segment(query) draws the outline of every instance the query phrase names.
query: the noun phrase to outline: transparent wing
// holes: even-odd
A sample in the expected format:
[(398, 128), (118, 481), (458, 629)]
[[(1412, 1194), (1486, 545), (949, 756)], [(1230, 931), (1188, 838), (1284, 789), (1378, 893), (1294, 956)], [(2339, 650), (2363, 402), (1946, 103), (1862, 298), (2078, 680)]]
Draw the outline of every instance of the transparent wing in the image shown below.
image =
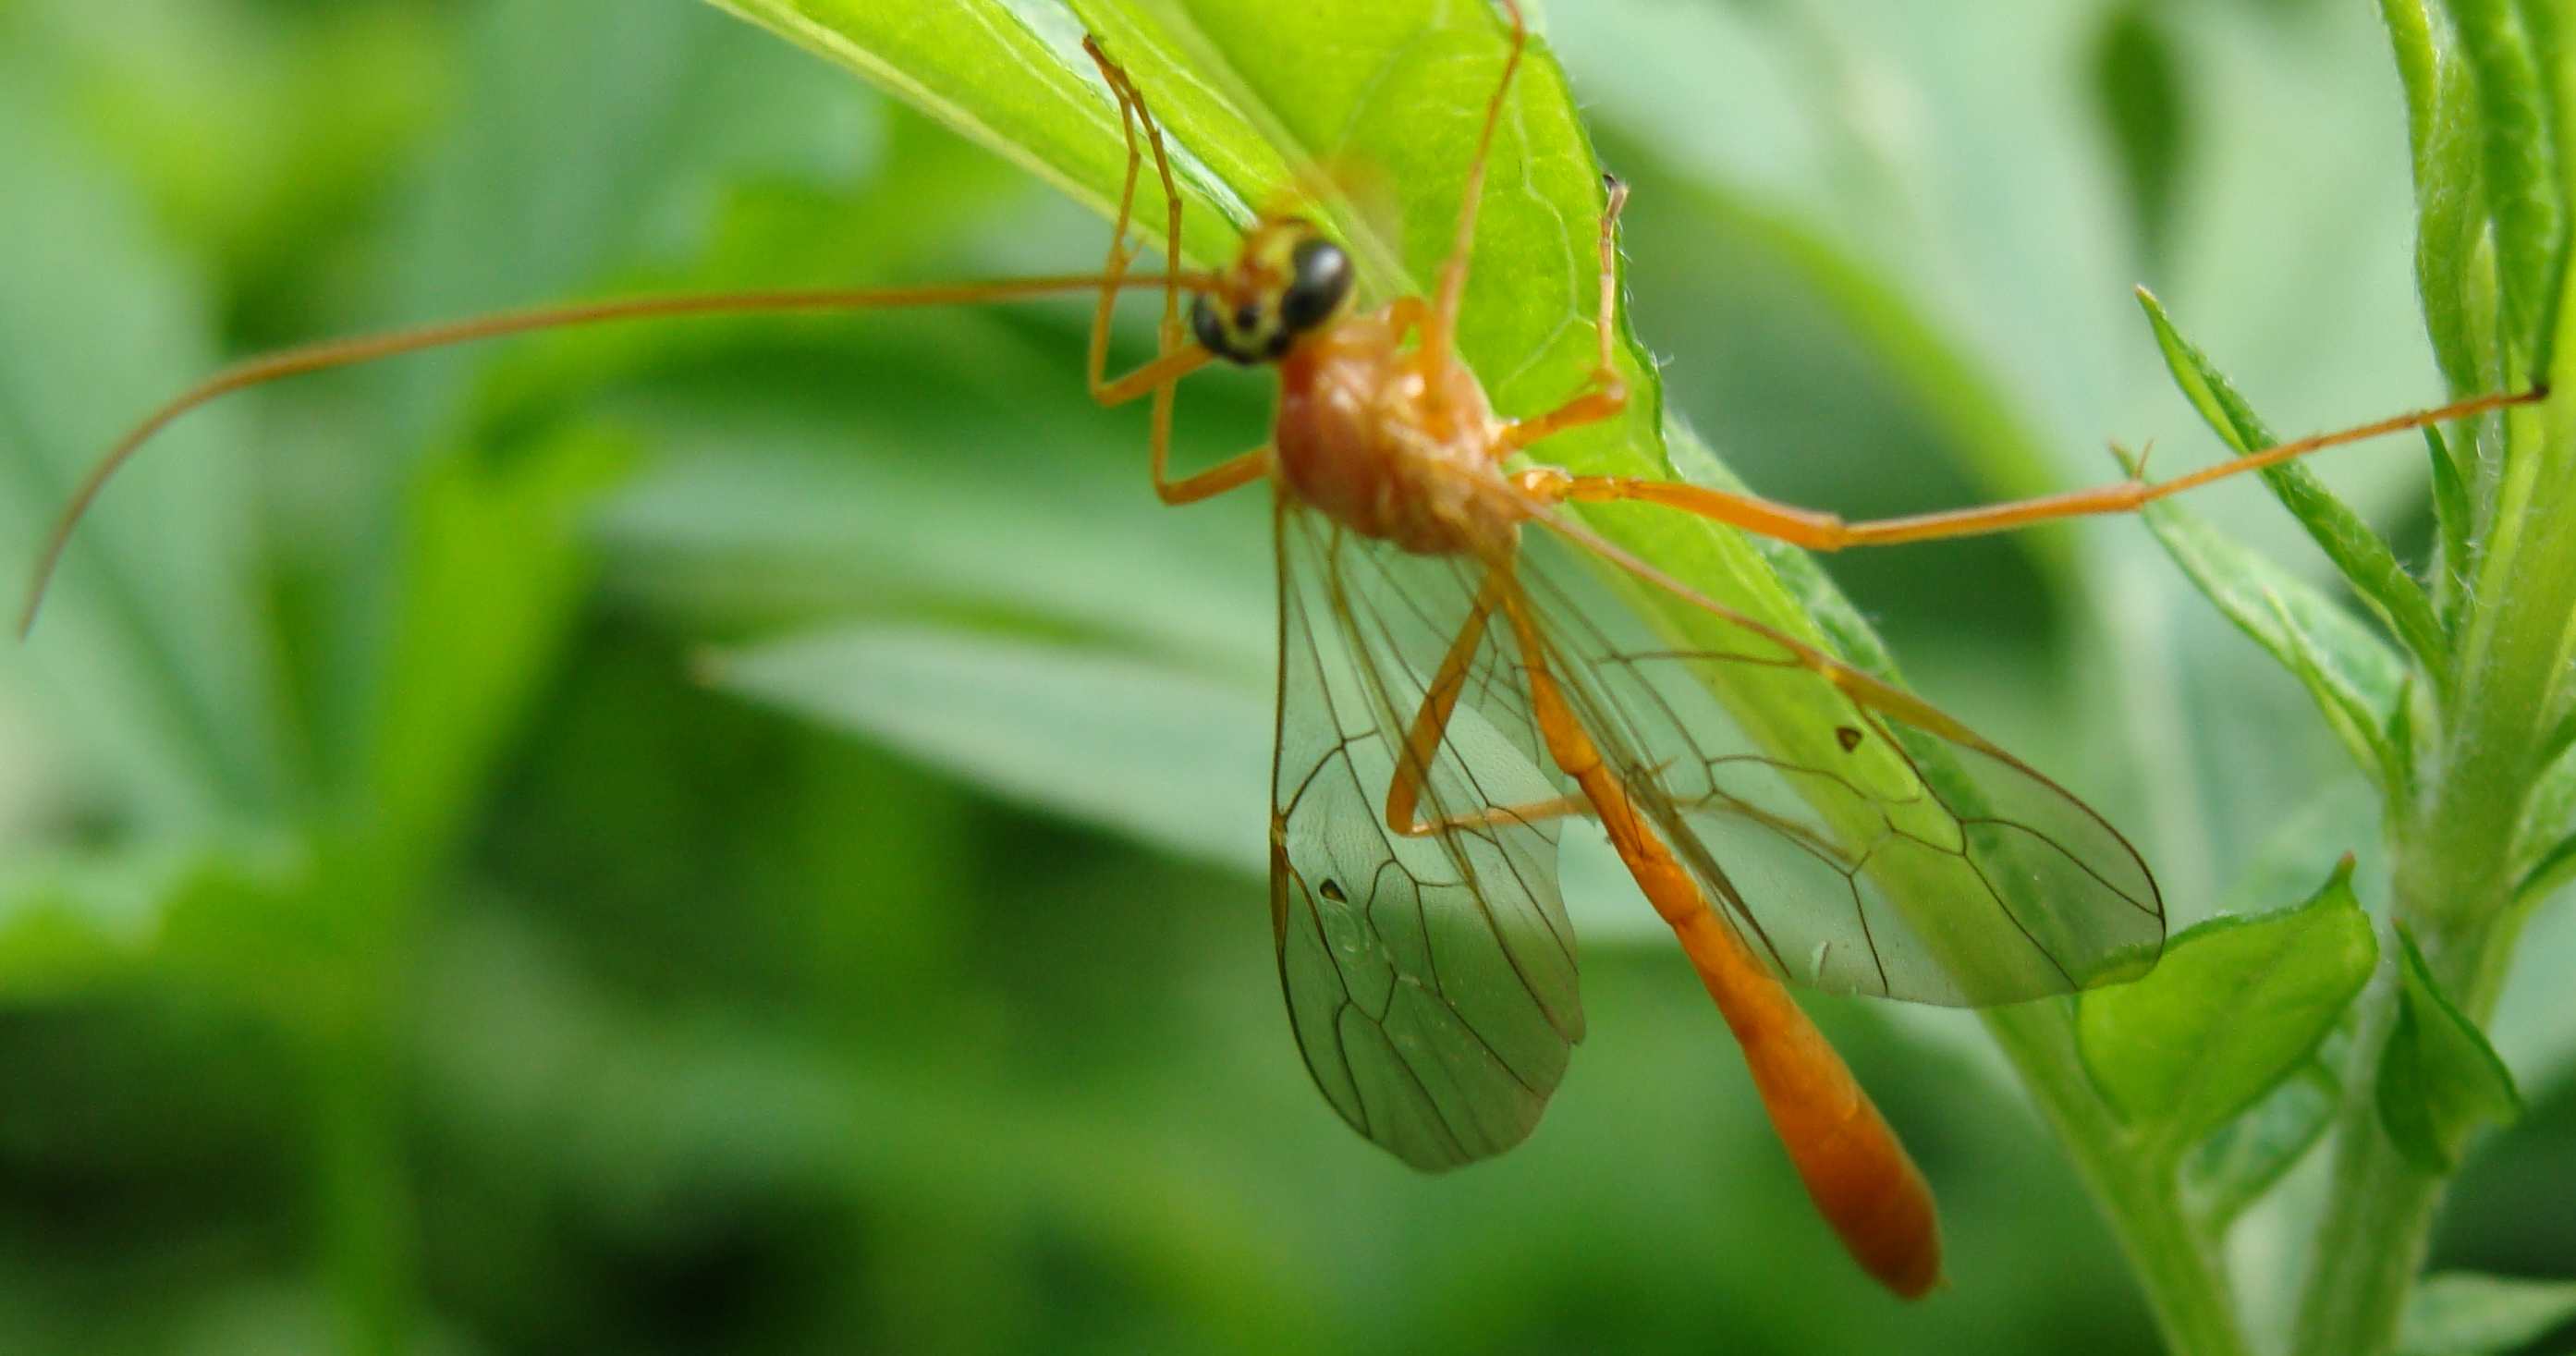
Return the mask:
[[(1555, 531), (1525, 531), (1523, 575), (1570, 703), (1720, 909), (1783, 979), (1820, 989), (1947, 1005), (1989, 1007), (2131, 978), (2154, 963), (2165, 933), (2161, 898), (2140, 856), (2106, 821), (2063, 789), (1935, 708), (1788, 637), (1680, 589), (1594, 568), (1605, 545), (1563, 519)], [(1693, 604), (1654, 615), (1683, 614), (1672, 636), (1654, 634), (1617, 592), (1660, 588)], [(1935, 747), (1960, 774), (1935, 785), (1916, 756)]]
[(1520, 671), (1493, 627), (1463, 655), (1461, 696), (1426, 765), (1415, 823), (1446, 826), (1420, 837), (1395, 833), (1385, 821), (1389, 786), (1408, 750), (1407, 731), (1477, 604), (1473, 562), (1417, 557), (1347, 533), (1283, 499), (1277, 521), (1280, 580), (1280, 687), (1272, 833), (1272, 910), (1281, 974), (1294, 1031), (1319, 1089), (1351, 1126), (1416, 1167), (1436, 1171), (1502, 1152), (1532, 1131), (1582, 1032), (1574, 940), (1558, 891), (1554, 824), (1522, 810), (1557, 795), (1542, 767)]

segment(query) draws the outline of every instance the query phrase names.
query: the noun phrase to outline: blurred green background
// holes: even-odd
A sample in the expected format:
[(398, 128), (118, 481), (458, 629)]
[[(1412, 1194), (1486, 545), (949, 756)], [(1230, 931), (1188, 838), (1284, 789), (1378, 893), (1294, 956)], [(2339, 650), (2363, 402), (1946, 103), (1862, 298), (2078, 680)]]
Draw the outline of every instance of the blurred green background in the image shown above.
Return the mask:
[[(1172, 514), (1145, 492), (1141, 412), (1097, 412), (1079, 385), (1079, 305), (825, 321), (672, 324), (445, 355), (276, 387), (194, 417), (113, 490), (74, 548), (42, 629), (0, 672), (0, 1352), (1652, 1349), (2149, 1351), (2153, 1332), (2082, 1192), (1963, 1014), (1817, 1004), (1944, 1199), (1954, 1285), (1910, 1309), (1863, 1281), (1804, 1205), (1699, 988), (1595, 853), (1574, 870), (1593, 1032), (1540, 1134), (1496, 1164), (1421, 1179), (1343, 1130), (1307, 1082), (1281, 1013), (1259, 878), (1272, 618), (1265, 508), (1255, 497)], [(2214, 455), (2162, 374), (2126, 288), (2147, 281), (2280, 428), (2337, 425), (2437, 398), (2414, 310), (2399, 96), (2369, 6), (2314, 0), (1990, 4), (1963, 15), (1899, 0), (1585, 0), (1546, 16), (1608, 162), (1637, 187), (1626, 240), (1638, 332), (1667, 358), (1667, 398), (1757, 487), (1857, 517), (2056, 487), (2110, 474), (2101, 440), (2159, 438), (2166, 471)], [(778, 41), (684, 0), (0, 0), (0, 544), (20, 560), (82, 463), (151, 402), (230, 356), (316, 336), (553, 297), (658, 287), (907, 280), (1091, 267), (1106, 227), (981, 152)], [(2156, 863), (2177, 922), (2297, 900), (2344, 850), (2373, 854), (2373, 801), (2291, 681), (2196, 602), (2133, 523), (1836, 560), (1919, 687), (2113, 815)], [(2576, 1024), (2539, 990), (2576, 964), (2576, 927), (2543, 911), (2497, 1028), (2533, 1113), (2472, 1163), (2436, 1242), (2436, 1264), (2560, 1274), (2576, 1251)], [(2347, 452), (2327, 477), (2413, 543), (2429, 531), (2418, 445)], [(2253, 1309), (2278, 1305), (2309, 1172), (2241, 1227), (2235, 1252)], [(1247, 446), (1265, 407), (1258, 383), (1217, 379), (1188, 403), (1191, 448)], [(2260, 493), (2229, 487), (2202, 507), (2315, 580), (2332, 576)]]

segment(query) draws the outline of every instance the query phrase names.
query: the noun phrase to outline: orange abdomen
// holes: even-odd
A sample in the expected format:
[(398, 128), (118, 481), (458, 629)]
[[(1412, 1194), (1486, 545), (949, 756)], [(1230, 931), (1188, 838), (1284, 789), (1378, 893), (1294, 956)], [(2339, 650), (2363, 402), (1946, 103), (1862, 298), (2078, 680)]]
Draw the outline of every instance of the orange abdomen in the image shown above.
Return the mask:
[(1925, 1179), (1840, 1057), (1786, 991), (1713, 910), (1701, 886), (1670, 852), (1573, 715), (1547, 666), (1545, 648), (1521, 595), (1508, 586), (1501, 593), (1503, 606), (1523, 649), (1534, 712), (1553, 760), (1581, 787), (1634, 880), (1674, 933), (1741, 1047), (1766, 1111), (1820, 1213), (1863, 1269), (1904, 1299), (1919, 1298), (1941, 1279), (1941, 1247), (1935, 1206)]
[(1863, 1268), (1902, 1298), (1919, 1298), (1941, 1279), (1941, 1246), (1934, 1200), (1920, 1171), (1841, 1058), (1779, 982), (1763, 969), (1713, 913), (1702, 911), (1690, 924), (1676, 924), (1676, 932), (1740, 1044), (1767, 1112), (1819, 1211)]

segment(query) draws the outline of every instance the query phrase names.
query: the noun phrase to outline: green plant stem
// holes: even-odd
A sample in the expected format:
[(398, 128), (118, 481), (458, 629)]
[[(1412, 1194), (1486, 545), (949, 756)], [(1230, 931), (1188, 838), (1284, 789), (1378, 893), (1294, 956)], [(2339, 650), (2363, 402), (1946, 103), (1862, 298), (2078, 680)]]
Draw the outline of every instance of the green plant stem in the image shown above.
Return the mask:
[[(2436, 980), (2469, 1017), (2482, 1025), (2493, 1010), (2519, 929), (2511, 868), (2516, 832), (2554, 709), (2571, 617), (2576, 617), (2576, 540), (2549, 525), (2565, 498), (2541, 492), (2524, 505), (2520, 532), (2499, 531), (2490, 543), (2487, 576), (2502, 585), (2481, 598), (2461, 654), (2460, 696), (2425, 795), (2394, 822), (2395, 874), (2391, 916), (2415, 933)], [(2337, 1123), (2333, 1184), (2297, 1315), (2297, 1351), (2362, 1355), (2389, 1349), (2446, 1183), (2402, 1159), (2378, 1123), (2375, 1064), (2396, 1016), (2395, 947), (2383, 948), (2383, 971), (2362, 1001), (2356, 1069)], [(2516, 428), (2520, 444), (2508, 456), (2523, 466), (2563, 464), (2567, 435), (2557, 420), (2530, 419)]]
[(321, 1252), (343, 1350), (394, 1356), (409, 1349), (417, 1297), (414, 1291), (416, 1262), (411, 1241), (411, 1206), (400, 1144), (400, 1113), (387, 1069), (387, 1042), (346, 1032), (326, 1037), (310, 1052)]
[[(2360, 1063), (2339, 1118), (2327, 1211), (2316, 1233), (2316, 1248), (2296, 1320), (2296, 1352), (2368, 1354), (2391, 1349), (2447, 1179), (2421, 1170), (2402, 1156), (2379, 1125), (2376, 1098), (2376, 1061), (2396, 1018), (2399, 986), (2392, 968), (2385, 967), (2363, 1000), (2354, 1048)], [(2472, 1018), (2484, 1024), (2509, 959), (2511, 927), (2478, 927), (2420, 941), (2436, 978)], [(2395, 965), (2396, 945), (2392, 936), (2382, 946), (2386, 967)]]
[(398, 1356), (412, 1349), (421, 1311), (416, 1206), (403, 1136), (405, 1060), (403, 1024), (411, 1009), (412, 978), (408, 958), (419, 954), (425, 869), (418, 840), (375, 827), (335, 851), (316, 875), (313, 910), (341, 909), (343, 930), (333, 937), (326, 964), (331, 979), (303, 995), (303, 1006), (290, 1019), (311, 1067), (320, 1263), (331, 1293), (342, 1351)]
[[(2392, 917), (2414, 931), (2436, 980), (2470, 1018), (2483, 1025), (2493, 1009), (2519, 928), (2510, 868), (2515, 831), (2553, 694), (2561, 634), (2576, 602), (2576, 573), (2544, 559), (2541, 570), (2517, 571), (2517, 581), (2535, 585), (2488, 604), (2502, 618), (2479, 684), (2463, 693), (2463, 713), (2445, 741), (2451, 752), (2422, 811), (2397, 825)], [(2364, 1354), (2389, 1349), (2446, 1181), (2412, 1166), (2393, 1146), (2377, 1120), (2376, 1063), (2397, 1013), (2396, 947), (2383, 946), (2383, 970), (2362, 1000), (2355, 1069), (2337, 1122), (2332, 1187), (2298, 1310), (2297, 1351)]]
[(1984, 1014), (1986, 1028), (2014, 1066), (2108, 1216), (2145, 1293), (2168, 1350), (2193, 1356), (2243, 1356), (2250, 1351), (2220, 1264), (2186, 1214), (2166, 1159), (2142, 1153), (2097, 1094), (2079, 1062), (2071, 1003), (2052, 1001), (1993, 1009)]

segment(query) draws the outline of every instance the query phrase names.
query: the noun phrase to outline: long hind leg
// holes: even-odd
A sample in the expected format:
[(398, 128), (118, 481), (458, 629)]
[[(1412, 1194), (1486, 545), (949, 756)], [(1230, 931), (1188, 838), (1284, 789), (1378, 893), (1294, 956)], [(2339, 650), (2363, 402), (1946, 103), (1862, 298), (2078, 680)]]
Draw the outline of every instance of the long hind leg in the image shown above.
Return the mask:
[(1547, 502), (1635, 501), (1660, 504), (1819, 552), (1994, 533), (2059, 519), (2133, 512), (2157, 500), (2225, 478), (2271, 466), (2330, 447), (2545, 399), (2548, 392), (2537, 389), (2520, 393), (2492, 394), (2279, 444), (2160, 483), (2134, 478), (2046, 496), (1885, 519), (1851, 522), (1833, 514), (1749, 495), (1683, 483), (1623, 477), (1576, 477), (1544, 468), (1521, 478), (1521, 487)]
[(1498, 458), (1566, 429), (1610, 419), (1625, 411), (1629, 402), (1629, 388), (1615, 366), (1616, 225), (1627, 199), (1627, 186), (1613, 176), (1603, 175), (1609, 195), (1600, 222), (1597, 308), (1595, 322), (1598, 345), (1596, 365), (1587, 380), (1588, 389), (1552, 411), (1513, 423), (1501, 436), (1496, 453)]

